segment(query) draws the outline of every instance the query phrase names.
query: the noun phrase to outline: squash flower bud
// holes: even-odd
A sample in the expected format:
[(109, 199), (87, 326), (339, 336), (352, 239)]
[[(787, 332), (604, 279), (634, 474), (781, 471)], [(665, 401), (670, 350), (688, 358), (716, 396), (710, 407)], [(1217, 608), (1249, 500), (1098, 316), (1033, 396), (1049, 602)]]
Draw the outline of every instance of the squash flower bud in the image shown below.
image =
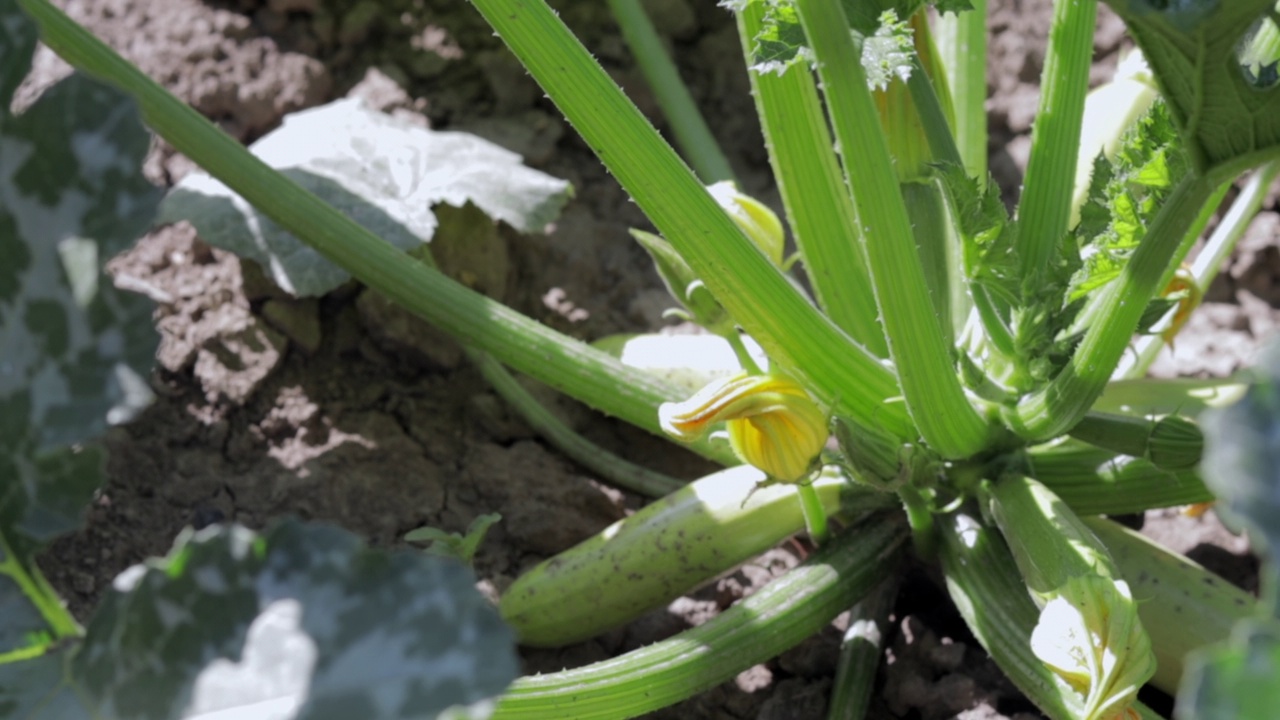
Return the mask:
[(1161, 334), (1162, 339), (1172, 347), (1175, 337), (1189, 319), (1192, 312), (1201, 302), (1203, 298), (1203, 292), (1189, 268), (1184, 264), (1176, 272), (1165, 289), (1163, 295), (1168, 296), (1177, 293), (1183, 293), (1182, 297), (1177, 301), (1177, 308), (1170, 324)]
[(710, 193), (744, 233), (754, 242), (775, 265), (782, 266), (785, 240), (783, 226), (776, 214), (762, 203), (740, 192), (733, 181), (722, 181), (707, 187)]
[(776, 375), (753, 375), (741, 374), (711, 383), (688, 400), (680, 403), (663, 403), (659, 409), (660, 424), (664, 431), (679, 440), (690, 441), (705, 435), (713, 424), (724, 421), (732, 449), (739, 458), (783, 482), (797, 482), (809, 474), (814, 461), (825, 445), (828, 437), (827, 417), (805, 390), (792, 380)]
[(1097, 575), (1084, 575), (1069, 580), (1044, 607), (1031, 638), (1032, 652), (1052, 671), (1083, 696), (1084, 708), (1080, 716), (1081, 720), (1129, 720), (1138, 716), (1132, 706), (1138, 691), (1155, 672), (1155, 659), (1149, 638), (1138, 619), (1136, 604), (1126, 583)]

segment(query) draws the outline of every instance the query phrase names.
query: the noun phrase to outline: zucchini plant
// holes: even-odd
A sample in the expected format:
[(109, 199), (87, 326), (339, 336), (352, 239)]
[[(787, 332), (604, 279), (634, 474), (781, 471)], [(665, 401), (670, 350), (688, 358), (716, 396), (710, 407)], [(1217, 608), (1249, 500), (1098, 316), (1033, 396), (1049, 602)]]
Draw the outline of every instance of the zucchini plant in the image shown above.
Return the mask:
[[(526, 645), (563, 645), (606, 630), (683, 593), (791, 534), (806, 530), (820, 548), (800, 567), (710, 622), (662, 642), (591, 666), (518, 680), (496, 699), (494, 717), (631, 717), (677, 702), (784, 650), (849, 608), (873, 620), (891, 603), (894, 573), (910, 552), (940, 566), (950, 595), (973, 633), (1020, 689), (1050, 718), (1155, 717), (1136, 697), (1147, 682), (1175, 693), (1187, 651), (1222, 638), (1234, 621), (1254, 614), (1254, 602), (1201, 570), (1094, 517), (1214, 499), (1202, 478), (1235, 471), (1226, 463), (1205, 462), (1196, 401), (1212, 383), (1169, 384), (1141, 379), (1159, 344), (1173, 336), (1275, 178), (1280, 131), (1275, 2), (1113, 0), (1150, 68), (1106, 139), (1084, 129), (1095, 0), (1055, 2), (1037, 118), (1021, 198), (1010, 215), (985, 171), (983, 2), (905, 0), (730, 0), (784, 211), (782, 218), (721, 182), (726, 168), (712, 156), (692, 172), (542, 0), (472, 1), (651, 221), (656, 232), (637, 232), (685, 315), (733, 348), (742, 368), (692, 393), (550, 330), (414, 261), (246, 151), (42, 0), (18, 0), (64, 59), (132, 94), (151, 128), (270, 219), (356, 278), (460, 339), (497, 385), (512, 369), (735, 468), (694, 482), (520, 578), (499, 604), (502, 615)], [(832, 701), (833, 718), (863, 714), (876, 653), (851, 642)], [(1231, 183), (1246, 171), (1255, 173), (1198, 257), (1189, 253)], [(1171, 620), (1190, 607), (1205, 618), (1193, 628)], [(582, 448), (550, 423), (551, 441)], [(692, 154), (702, 136), (694, 129), (681, 139)], [(792, 260), (781, 251), (787, 229), (797, 249)], [(652, 492), (670, 483), (635, 484)]]

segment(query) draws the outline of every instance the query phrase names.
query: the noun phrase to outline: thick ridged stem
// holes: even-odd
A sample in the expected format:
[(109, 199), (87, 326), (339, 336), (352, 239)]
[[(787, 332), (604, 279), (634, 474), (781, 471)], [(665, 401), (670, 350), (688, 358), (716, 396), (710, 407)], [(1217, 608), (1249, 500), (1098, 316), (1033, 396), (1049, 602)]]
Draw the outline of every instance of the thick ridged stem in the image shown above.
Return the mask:
[(955, 135), (958, 148), (966, 169), (970, 175), (985, 180), (987, 169), (987, 115), (985, 105), (987, 95), (986, 76), (986, 24), (987, 0), (972, 0), (973, 9), (968, 12), (944, 15), (937, 21), (934, 34), (948, 79), (955, 117)]
[(599, 719), (636, 716), (677, 702), (731, 678), (746, 668), (774, 657), (814, 633), (888, 577), (899, 562), (907, 534), (901, 523), (882, 514), (847, 530), (796, 568), (708, 622), (669, 639), (582, 668), (518, 679), (498, 701), (493, 720), (562, 718)]
[[(812, 73), (802, 66), (789, 68), (784, 74), (749, 72), (766, 145), (794, 238), (819, 304), (829, 317), (855, 340), (881, 358), (888, 355), (865, 262), (857, 239), (862, 232), (833, 147), (833, 141)], [(751, 40), (760, 32), (763, 10), (761, 2), (750, 2), (738, 16), (745, 54), (749, 57)]]
[(668, 55), (640, 0), (608, 0), (610, 8), (637, 63), (645, 77), (675, 136), (676, 141), (694, 169), (705, 183), (734, 179), (733, 171), (692, 98), (674, 63)]
[(920, 256), (875, 105), (861, 62), (861, 53), (848, 29), (847, 19), (839, 0), (797, 0), (796, 6), (807, 37), (815, 53), (829, 111), (844, 161), (845, 174), (858, 214), (864, 248), (891, 355), (908, 409), (923, 438), (944, 457), (964, 458), (983, 450), (994, 437), (993, 426), (968, 401), (952, 362), (953, 347), (946, 343), (942, 318), (937, 317), (930, 294), (946, 290), (928, 286)]
[(766, 350), (773, 361), (802, 380), (810, 390), (837, 409), (867, 423), (878, 422), (902, 438), (916, 433), (904, 406), (886, 401), (901, 394), (894, 372), (846, 335), (803, 296), (744, 234), (552, 10), (542, 0), (472, 0), (476, 6), (662, 234), (676, 248), (729, 314)]
[(1036, 288), (1065, 235), (1070, 215), (1071, 198), (1092, 54), (1097, 9), (1095, 0), (1056, 0), (1042, 77), (1041, 95), (1034, 126), (1031, 148), (1018, 212), (1019, 228), (1017, 244), (1025, 287)]

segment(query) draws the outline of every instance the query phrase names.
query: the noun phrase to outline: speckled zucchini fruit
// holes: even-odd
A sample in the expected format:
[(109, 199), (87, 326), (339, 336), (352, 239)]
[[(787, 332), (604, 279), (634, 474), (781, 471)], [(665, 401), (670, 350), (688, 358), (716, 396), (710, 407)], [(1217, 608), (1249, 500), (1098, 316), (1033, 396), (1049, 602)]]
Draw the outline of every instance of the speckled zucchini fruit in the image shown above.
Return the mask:
[[(553, 648), (588, 639), (660, 607), (806, 528), (795, 486), (778, 484), (757, 489), (765, 474), (750, 466), (738, 466), (710, 475), (652, 504), (576, 546), (540, 564), (521, 576), (500, 599), (500, 613), (516, 631), (522, 645)], [(823, 474), (813, 484), (828, 514), (850, 509), (883, 507), (893, 496), (852, 485), (837, 475)]]

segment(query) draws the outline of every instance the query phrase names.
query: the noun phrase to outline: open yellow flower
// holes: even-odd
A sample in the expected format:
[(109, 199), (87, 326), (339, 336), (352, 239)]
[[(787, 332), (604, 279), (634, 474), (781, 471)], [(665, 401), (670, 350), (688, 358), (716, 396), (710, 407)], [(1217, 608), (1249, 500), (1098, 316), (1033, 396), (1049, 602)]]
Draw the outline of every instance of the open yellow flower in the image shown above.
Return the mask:
[(814, 460), (825, 445), (828, 435), (827, 416), (802, 387), (790, 379), (775, 375), (750, 375), (742, 374), (711, 383), (688, 400), (680, 403), (665, 403), (659, 407), (660, 424), (664, 431), (677, 439), (689, 441), (702, 437), (717, 423), (724, 421), (732, 449), (739, 458), (783, 482), (796, 482), (809, 474)]

